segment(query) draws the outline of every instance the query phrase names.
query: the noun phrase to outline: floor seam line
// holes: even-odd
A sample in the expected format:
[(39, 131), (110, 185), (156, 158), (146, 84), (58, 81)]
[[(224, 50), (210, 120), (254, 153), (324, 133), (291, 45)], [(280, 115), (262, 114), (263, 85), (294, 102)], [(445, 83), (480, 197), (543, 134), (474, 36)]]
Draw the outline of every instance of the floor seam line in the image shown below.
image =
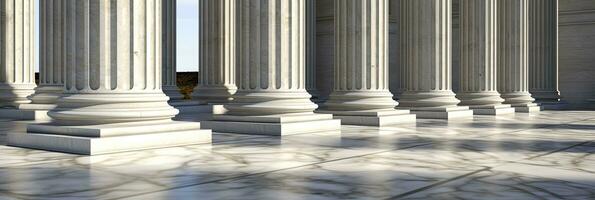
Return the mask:
[(413, 194), (417, 193), (434, 188), (441, 185), (454, 181), (473, 175), (482, 172), (487, 171), (492, 169), (492, 167), (484, 167), (484, 168), (461, 175), (450, 178), (436, 182), (426, 186), (409, 191), (392, 197), (386, 198), (387, 199), (397, 199), (412, 195)]
[(247, 177), (256, 176), (284, 171), (289, 170), (301, 168), (315, 165), (328, 163), (345, 160), (373, 155), (394, 151), (399, 150), (409, 149), (434, 144), (432, 143), (425, 143), (423, 144), (415, 145), (403, 148), (399, 148), (363, 154), (355, 156), (351, 156), (324, 161), (297, 166), (267, 171), (249, 174), (242, 175), (233, 177), (225, 178), (204, 182), (175, 187), (159, 190), (138, 194), (108, 199), (110, 200), (121, 199), (155, 193), (159, 192), (172, 190), (186, 188), (195, 186), (208, 184), (220, 182), (224, 181), (241, 179)]
[(578, 120), (565, 122), (560, 124), (550, 124), (537, 127), (533, 128), (518, 129), (509, 131), (495, 133), (488, 136), (491, 136), (501, 134), (503, 134), (516, 133), (534, 129), (543, 128), (547, 128), (566, 125), (571, 125), (571, 123), (573, 123), (585, 121), (593, 119), (595, 119), (595, 118), (586, 118), (588, 119), (584, 119)]
[(530, 160), (541, 157), (549, 155), (563, 151), (579, 146), (589, 143), (591, 141), (584, 141), (586, 142), (581, 142), (577, 144), (572, 145), (567, 147), (555, 150), (542, 154), (537, 155), (523, 159), (521, 160)]

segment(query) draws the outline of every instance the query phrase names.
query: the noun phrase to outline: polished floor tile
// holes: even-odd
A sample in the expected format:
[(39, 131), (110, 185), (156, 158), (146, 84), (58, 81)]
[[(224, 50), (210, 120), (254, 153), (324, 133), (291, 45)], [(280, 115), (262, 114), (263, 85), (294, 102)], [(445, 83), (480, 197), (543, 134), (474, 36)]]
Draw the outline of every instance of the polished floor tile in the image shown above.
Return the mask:
[(438, 186), (411, 194), (406, 196), (396, 196), (400, 199), (417, 199), (421, 200), (434, 199), (500, 199), (504, 200), (513, 199), (521, 199), (525, 200), (540, 199), (585, 199), (583, 200), (595, 199), (595, 191), (593, 185), (589, 185), (561, 180), (532, 176), (520, 173), (507, 172), (494, 170), (489, 170), (477, 173), (464, 178), (458, 179), (443, 185)]
[[(595, 111), (546, 111), (538, 114), (519, 114), (499, 117), (477, 116), (471, 119), (450, 120), (421, 120), (417, 122), (380, 128), (356, 126), (343, 126), (341, 131), (301, 134), (284, 137), (276, 137), (221, 133), (214, 133), (212, 144), (186, 146), (93, 156), (82, 156), (5, 146), (6, 132), (23, 133), (27, 124), (37, 122), (0, 120), (0, 199), (269, 199), (384, 199), (388, 198), (421, 199), (594, 199), (595, 183), (595, 142)], [(193, 121), (198, 119), (192, 116), (180, 116), (179, 120)]]

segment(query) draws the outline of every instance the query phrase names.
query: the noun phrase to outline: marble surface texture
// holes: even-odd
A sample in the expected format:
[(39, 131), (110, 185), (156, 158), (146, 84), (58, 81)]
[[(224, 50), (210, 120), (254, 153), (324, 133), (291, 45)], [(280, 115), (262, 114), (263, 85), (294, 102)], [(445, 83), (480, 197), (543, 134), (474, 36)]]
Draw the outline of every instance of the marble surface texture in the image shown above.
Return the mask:
[[(94, 156), (82, 156), (12, 147), (6, 146), (5, 136), (7, 132), (24, 132), (25, 125), (36, 122), (0, 120), (0, 200), (25, 199), (280, 199), (595, 199), (595, 111), (546, 111), (536, 114), (519, 113), (509, 116), (476, 116), (472, 119), (444, 120), (419, 119), (417, 123), (382, 127), (343, 126), (341, 132), (325, 132), (294, 135), (279, 137), (213, 133), (213, 144), (186, 146)], [(177, 120), (198, 121), (202, 116), (180, 116)]]

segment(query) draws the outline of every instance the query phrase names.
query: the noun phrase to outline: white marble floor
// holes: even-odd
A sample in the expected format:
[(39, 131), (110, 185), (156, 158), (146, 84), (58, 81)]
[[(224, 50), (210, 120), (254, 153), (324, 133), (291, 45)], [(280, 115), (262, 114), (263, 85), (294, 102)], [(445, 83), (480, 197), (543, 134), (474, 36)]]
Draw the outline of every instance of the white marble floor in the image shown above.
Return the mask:
[[(0, 199), (141, 199), (289, 199), (595, 199), (595, 111), (545, 111), (538, 114), (519, 114), (507, 117), (477, 116), (473, 119), (445, 121), (441, 120), (420, 120), (415, 124), (380, 128), (343, 126), (343, 131), (275, 137), (214, 133), (214, 144), (190, 146), (122, 153), (88, 157), (5, 146), (5, 133), (10, 132), (24, 132), (25, 121), (0, 121)], [(180, 120), (194, 120), (190, 116), (185, 116)]]

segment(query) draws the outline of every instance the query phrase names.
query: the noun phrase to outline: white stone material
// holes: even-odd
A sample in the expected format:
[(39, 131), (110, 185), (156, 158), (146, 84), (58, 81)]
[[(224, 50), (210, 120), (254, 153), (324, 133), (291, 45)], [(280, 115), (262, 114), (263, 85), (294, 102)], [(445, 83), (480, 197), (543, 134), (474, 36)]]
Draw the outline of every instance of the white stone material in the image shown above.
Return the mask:
[(316, 85), (317, 75), (316, 71), (317, 69), (317, 62), (316, 58), (317, 50), (317, 46), (316, 39), (317, 41), (316, 32), (317, 21), (316, 8), (316, 0), (305, 0), (306, 6), (306, 69), (306, 88), (308, 92), (312, 95), (312, 102), (321, 103), (320, 94), (317, 89), (317, 83)]
[(323, 104), (318, 112), (322, 113), (333, 114), (335, 118), (341, 119), (343, 124), (380, 126), (396, 124), (406, 122), (415, 122), (415, 116), (404, 110), (399, 111), (395, 110), (397, 104), (388, 88), (388, 0), (344, 0), (335, 2), (335, 66), (334, 73), (335, 84), (328, 101)]
[(170, 98), (170, 101), (176, 101), (181, 100), (185, 97), (181, 94), (177, 84), (177, 60), (176, 56), (177, 54), (176, 43), (177, 39), (176, 34), (177, 26), (176, 17), (177, 11), (176, 6), (177, 0), (162, 0), (162, 21), (161, 19), (162, 27), (162, 42), (163, 40), (162, 47), (162, 85), (162, 89), (165, 94)]
[(2, 8), (0, 11), (1, 16), (0, 25), (0, 32), (2, 32), (0, 43), (1, 48), (0, 55), (0, 107), (7, 107), (18, 108), (21, 104), (26, 104), (31, 102), (27, 97), (34, 93), (35, 84), (34, 69), (35, 64), (34, 57), (34, 46), (35, 36), (34, 32), (35, 22), (34, 0), (1, 0)]
[(560, 101), (561, 97), (558, 88), (558, 0), (529, 0), (529, 86), (529, 90), (535, 100), (543, 106), (554, 107), (557, 105), (562, 106), (564, 103)]
[[(228, 113), (213, 116), (213, 121), (203, 123), (204, 127), (219, 131), (255, 134), (254, 130), (274, 135), (282, 135), (320, 130), (340, 130), (339, 120), (333, 120), (332, 115), (314, 114), (317, 105), (310, 101), (310, 96), (305, 87), (305, 47), (306, 31), (305, 27), (306, 17), (305, 1), (287, 0), (263, 0), (261, 1), (237, 1), (237, 29), (242, 31), (238, 33), (238, 43), (236, 57), (237, 65), (237, 82), (238, 90), (231, 103), (224, 105)], [(272, 121), (269, 119), (283, 119), (298, 115), (298, 120), (283, 121), (283, 120)], [(293, 126), (298, 127), (313, 127), (309, 129), (285, 129), (279, 127)]]
[(10, 145), (38, 149), (86, 155), (95, 155), (147, 149), (158, 148), (207, 143), (211, 143), (212, 138), (211, 134), (196, 132), (200, 127), (200, 123), (195, 123), (168, 121), (161, 122), (109, 124), (103, 125), (59, 127), (44, 125), (31, 125), (27, 127), (28, 134), (16, 133), (9, 133), (8, 138)]
[(56, 107), (56, 103), (58, 99), (62, 94), (64, 89), (64, 66), (65, 62), (64, 45), (65, 37), (64, 28), (65, 16), (64, 18), (65, 1), (59, 0), (48, 0), (39, 2), (40, 38), (40, 61), (39, 84), (35, 89), (35, 93), (28, 97), (32, 102), (29, 104), (21, 104), (18, 109), (3, 109), (0, 113), (0, 117), (23, 120), (51, 120), (47, 113), (48, 111)]
[[(72, 153), (87, 154), (103, 153), (207, 142), (204, 135), (209, 135), (211, 130), (199, 130), (200, 124), (189, 122), (172, 122), (171, 118), (179, 112), (167, 104), (168, 98), (161, 90), (161, 47), (161, 28), (162, 0), (132, 1), (88, 1), (66, 0), (66, 16), (65, 31), (68, 35), (65, 42), (66, 60), (65, 94), (59, 99), (57, 108), (52, 110), (48, 114), (54, 121), (44, 125), (42, 129), (36, 129), (36, 125), (30, 126), (27, 135), (9, 137), (9, 145), (64, 151)], [(119, 130), (127, 134), (93, 137), (86, 136), (78, 129), (88, 129), (98, 132)], [(86, 144), (73, 149), (67, 145)], [(184, 131), (185, 136), (177, 135)], [(190, 125), (182, 127), (181, 123)], [(193, 133), (196, 137), (187, 136)], [(185, 139), (170, 139), (178, 137)]]
[(505, 104), (509, 104), (516, 109), (516, 112), (534, 112), (540, 110), (528, 91), (529, 87), (528, 60), (529, 31), (528, 26), (528, 0), (498, 0), (498, 33), (499, 38), (498, 47), (498, 90), (500, 92)]
[(35, 90), (36, 92), (30, 98), (33, 104), (41, 104), (54, 105), (63, 92), (64, 84), (64, 61), (66, 56), (64, 53), (64, 45), (65, 35), (63, 30), (64, 28), (64, 9), (65, 5), (63, 0), (47, 0), (39, 2), (40, 28), (39, 34), (40, 36), (40, 58), (39, 85)]
[[(405, 79), (405, 89), (399, 98), (400, 102), (399, 108), (409, 109), (420, 118), (452, 118), (473, 116), (473, 112), (466, 107), (457, 105), (459, 101), (452, 90), (451, 53), (452, 4), (451, 0), (400, 0), (400, 50), (401, 66), (405, 68), (401, 78)], [(447, 114), (443, 112), (456, 112), (459, 114)]]
[(235, 83), (236, 78), (236, 53), (237, 49), (236, 36), (236, 0), (201, 0), (199, 3), (199, 37), (200, 41), (199, 52), (199, 67), (201, 77), (198, 86), (193, 93), (193, 98), (201, 102), (214, 103), (226, 103), (230, 101), (237, 90)]
[(34, 120), (47, 121), (52, 119), (47, 115), (49, 109), (56, 107), (52, 105), (32, 104), (22, 104), (21, 107), (26, 107), (26, 109), (2, 108), (0, 110), (0, 119), (23, 120)]
[(511, 106), (502, 104), (504, 101), (497, 90), (497, 0), (460, 0), (458, 6), (459, 6), (460, 48), (460, 67), (459, 71), (460, 83), (459, 90), (456, 97), (462, 101), (459, 105), (469, 106), (473, 110), (475, 115), (485, 115), (508, 114), (516, 112)]

